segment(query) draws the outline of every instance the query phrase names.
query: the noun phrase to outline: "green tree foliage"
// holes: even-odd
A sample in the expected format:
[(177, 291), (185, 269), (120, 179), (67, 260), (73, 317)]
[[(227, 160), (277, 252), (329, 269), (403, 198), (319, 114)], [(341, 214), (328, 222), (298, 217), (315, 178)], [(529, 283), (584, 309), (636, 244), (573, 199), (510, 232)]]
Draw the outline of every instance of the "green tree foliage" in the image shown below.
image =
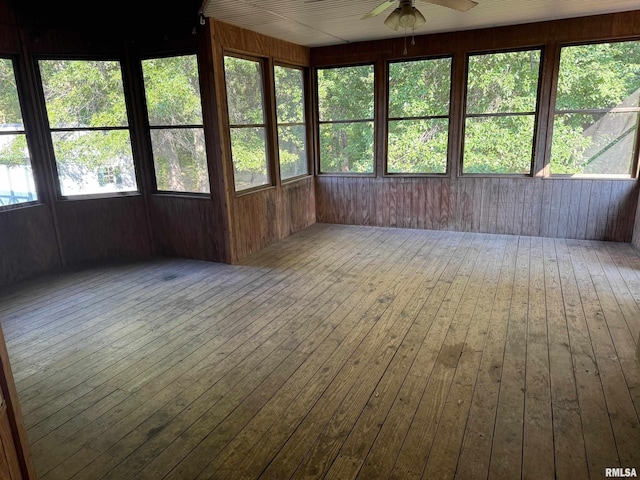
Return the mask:
[(50, 127), (55, 128), (80, 127), (112, 127), (128, 125), (120, 65), (117, 61), (52, 60), (41, 60), (39, 64)]
[(638, 114), (634, 112), (626, 113), (613, 113), (608, 110), (617, 107), (639, 107), (638, 98), (640, 86), (640, 42), (634, 41), (566, 47), (562, 49), (559, 75), (551, 159), (551, 173), (569, 174), (584, 173), (607, 173), (630, 174)]
[(25, 134), (11, 134), (10, 132), (18, 130), (24, 130), (23, 121), (13, 66), (13, 62), (9, 59), (0, 59), (0, 122), (2, 130), (8, 133), (0, 136), (0, 165), (15, 166), (20, 166), (29, 165), (29, 158)]
[(437, 59), (391, 63), (389, 67), (388, 160), (387, 168), (390, 173), (445, 173), (447, 156), (450, 94), (451, 58)]
[(227, 55), (224, 59), (225, 75), (231, 142), (235, 187), (237, 191), (268, 183), (267, 166), (267, 151), (262, 70), (262, 64), (257, 61), (234, 57)]
[(172, 57), (149, 59), (142, 62), (148, 113), (151, 131), (156, 181), (159, 190), (204, 193), (209, 193), (209, 181), (206, 157), (200, 90), (197, 59), (195, 55), (185, 55)]
[[(638, 116), (636, 112), (610, 112), (615, 107), (638, 107), (640, 94), (640, 42), (618, 42), (589, 45), (564, 47), (562, 51), (552, 149), (551, 168), (553, 173), (629, 173), (637, 128)], [(470, 56), (468, 66), (464, 152), (464, 172), (469, 173), (529, 173), (531, 168), (541, 55), (541, 50), (532, 50)], [(445, 171), (448, 139), (448, 116), (450, 88), (450, 59), (434, 59), (389, 64), (389, 106), (387, 170), (392, 173), (440, 173)], [(373, 68), (366, 66), (318, 70), (318, 88), (320, 119), (321, 168), (326, 172), (370, 172), (373, 168), (373, 123), (349, 121), (373, 118)]]
[(280, 66), (274, 66), (274, 73), (278, 127), (279, 161), (281, 178), (285, 179), (308, 173), (308, 168), (306, 144), (306, 135), (304, 101), (304, 79), (302, 70)]
[(15, 76), (13, 66), (13, 62), (9, 59), (0, 59), (0, 123), (6, 125), (11, 125), (22, 126), (22, 116), (19, 101)]
[(529, 173), (532, 159), (534, 131), (534, 119), (536, 108), (540, 62), (540, 50), (535, 50), (469, 56), (468, 65), (466, 113), (473, 116), (467, 118), (465, 125), (464, 164), (463, 169), (465, 173)]
[[(41, 60), (39, 64), (46, 107), (50, 127), (54, 129), (74, 129), (69, 131), (53, 131), (52, 136), (55, 156), (61, 180), (63, 194), (97, 193), (86, 188), (92, 176), (102, 185), (102, 175), (105, 170), (116, 170), (118, 183), (108, 190), (130, 190), (136, 187), (125, 99), (119, 61), (49, 60)], [(67, 192), (67, 180), (77, 185)], [(114, 127), (120, 130), (107, 130)]]
[(322, 69), (318, 70), (318, 102), (320, 126), (320, 156), (321, 172), (347, 172), (360, 173), (373, 172), (374, 160), (373, 146), (374, 142), (374, 70), (372, 65)]

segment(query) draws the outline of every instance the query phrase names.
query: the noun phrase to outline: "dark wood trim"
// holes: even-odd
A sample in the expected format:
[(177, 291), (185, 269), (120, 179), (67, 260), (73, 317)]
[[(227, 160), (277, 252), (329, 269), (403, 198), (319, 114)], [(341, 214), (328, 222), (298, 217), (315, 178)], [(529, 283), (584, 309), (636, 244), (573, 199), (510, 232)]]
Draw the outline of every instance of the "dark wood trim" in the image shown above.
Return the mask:
[(449, 128), (447, 169), (446, 171), (449, 177), (456, 178), (462, 174), (462, 157), (464, 137), (464, 124), (463, 115), (466, 109), (466, 89), (467, 67), (466, 57), (461, 55), (453, 55), (451, 67), (451, 83)]
[(123, 71), (123, 84), (127, 101), (132, 149), (138, 189), (143, 196), (147, 230), (149, 239), (149, 249), (152, 254), (156, 253), (154, 238), (154, 229), (151, 219), (149, 203), (149, 193), (157, 190), (152, 162), (152, 154), (144, 87), (141, 61), (128, 52), (121, 64)]
[(220, 106), (219, 87), (216, 82), (216, 69), (220, 67), (215, 60), (211, 22), (206, 19), (204, 27), (198, 29), (198, 62), (203, 119), (209, 176), (210, 192), (215, 214), (210, 220), (214, 223), (216, 230), (217, 249), (219, 253), (219, 261), (230, 262), (232, 257), (231, 253), (232, 245), (231, 239), (229, 203), (226, 192), (225, 168), (223, 150), (223, 141), (220, 135)]
[(388, 70), (387, 63), (378, 58), (374, 65), (374, 137), (373, 141), (374, 163), (374, 169), (373, 174), (377, 176), (384, 174), (386, 171), (386, 161), (388, 146), (388, 127), (387, 123), (388, 109), (388, 90), (386, 78), (388, 78)]
[(312, 146), (313, 156), (312, 162), (314, 175), (320, 175), (321, 171), (320, 158), (320, 148), (319, 117), (319, 106), (318, 81), (317, 68), (310, 68), (310, 78), (311, 92), (310, 92), (312, 108), (310, 112), (312, 116), (309, 128), (312, 130), (313, 134), (312, 138), (313, 142)]
[(560, 55), (560, 49), (557, 43), (554, 42), (546, 47), (543, 62), (542, 76), (539, 86), (540, 90), (539, 101), (538, 124), (536, 150), (536, 156), (534, 159), (534, 176), (546, 178), (550, 176), (550, 156), (552, 140), (554, 117), (554, 113), (556, 100)]
[(22, 415), (17, 392), (11, 368), (5, 340), (2, 328), (0, 328), (0, 390), (5, 401), (6, 405), (6, 412), (9, 422), (21, 475), (23, 480), (36, 480), (36, 475), (32, 463), (30, 450)]
[(21, 90), (27, 95), (22, 95), (23, 116), (27, 133), (27, 139), (31, 154), (31, 162), (39, 197), (39, 201), (47, 204), (51, 215), (60, 265), (65, 267), (66, 261), (63, 249), (56, 202), (58, 193), (57, 176), (57, 171), (51, 151), (51, 139), (46, 127), (48, 127), (47, 116), (41, 89), (40, 79), (35, 60), (32, 56), (27, 44), (24, 31), (18, 30), (19, 40), (22, 49), (21, 62), (17, 70), (19, 95)]
[(271, 183), (279, 187), (282, 183), (279, 155), (279, 144), (277, 114), (277, 104), (275, 84), (275, 64), (272, 57), (266, 61), (266, 76), (264, 80), (265, 86), (265, 100), (267, 128), (267, 139), (269, 146), (270, 160), (268, 166), (271, 172)]

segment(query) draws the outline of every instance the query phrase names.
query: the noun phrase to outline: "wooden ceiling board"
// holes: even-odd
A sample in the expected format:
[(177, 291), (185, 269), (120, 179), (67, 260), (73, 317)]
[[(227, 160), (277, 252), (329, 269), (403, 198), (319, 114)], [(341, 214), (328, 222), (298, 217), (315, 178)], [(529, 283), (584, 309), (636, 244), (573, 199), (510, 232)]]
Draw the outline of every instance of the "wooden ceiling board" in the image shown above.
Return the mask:
[[(314, 47), (405, 36), (404, 30), (394, 31), (384, 25), (384, 20), (396, 5), (393, 4), (379, 16), (362, 20), (364, 15), (380, 4), (382, 0), (205, 0), (202, 9), (204, 15), (227, 23), (259, 32), (266, 35), (309, 47)], [(636, 10), (640, 9), (640, 0), (478, 0), (478, 5), (465, 13), (417, 0), (416, 5), (428, 22), (415, 31), (417, 35), (528, 23), (548, 20)]]

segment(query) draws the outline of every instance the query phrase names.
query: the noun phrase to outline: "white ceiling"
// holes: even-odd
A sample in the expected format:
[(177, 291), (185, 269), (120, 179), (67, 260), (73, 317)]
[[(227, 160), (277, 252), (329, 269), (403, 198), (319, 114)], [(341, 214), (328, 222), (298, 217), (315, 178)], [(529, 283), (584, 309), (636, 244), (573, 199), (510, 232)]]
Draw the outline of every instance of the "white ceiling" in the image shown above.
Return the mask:
[[(404, 31), (393, 31), (384, 25), (384, 20), (397, 4), (393, 4), (383, 13), (375, 17), (361, 20), (364, 15), (380, 4), (381, 0), (205, 0), (201, 11), (205, 16), (273, 37), (310, 47), (348, 43), (352, 42), (404, 36)], [(640, 0), (477, 0), (478, 5), (467, 12), (461, 12), (418, 0), (415, 5), (427, 19), (427, 24), (416, 30), (416, 34), (436, 33), (517, 24), (556, 19), (635, 10), (640, 9)]]

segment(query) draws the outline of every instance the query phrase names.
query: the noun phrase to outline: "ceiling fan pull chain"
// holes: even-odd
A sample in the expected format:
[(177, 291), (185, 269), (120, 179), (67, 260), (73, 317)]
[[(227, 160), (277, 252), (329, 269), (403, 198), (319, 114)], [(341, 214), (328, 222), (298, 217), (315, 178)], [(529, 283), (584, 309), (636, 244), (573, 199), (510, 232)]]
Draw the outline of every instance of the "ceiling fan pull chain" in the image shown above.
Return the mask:
[(406, 55), (407, 55), (407, 40), (406, 29), (405, 27), (404, 44), (404, 49), (403, 54)]

